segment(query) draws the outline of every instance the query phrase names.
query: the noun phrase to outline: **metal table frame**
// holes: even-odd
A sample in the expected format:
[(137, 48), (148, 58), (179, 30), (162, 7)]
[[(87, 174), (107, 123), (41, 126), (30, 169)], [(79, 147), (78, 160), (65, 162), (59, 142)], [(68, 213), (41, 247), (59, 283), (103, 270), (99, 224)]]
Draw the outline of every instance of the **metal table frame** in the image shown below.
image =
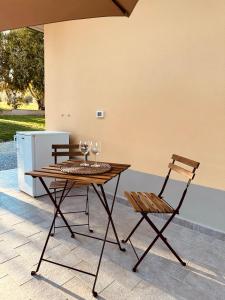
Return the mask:
[[(54, 216), (46, 239), (39, 261), (36, 270), (31, 272), (31, 275), (34, 276), (38, 272), (43, 261), (83, 273), (94, 277), (94, 281), (92, 289), (93, 296), (95, 297), (99, 296), (95, 290), (99, 272), (106, 243), (117, 244), (120, 251), (124, 252), (126, 249), (121, 246), (112, 216), (113, 211), (120, 178), (122, 171), (117, 175), (117, 179), (111, 207), (109, 205), (104, 189), (103, 184), (98, 184), (90, 183), (108, 216), (108, 220), (104, 236), (104, 238), (97, 237), (95, 236), (77, 232), (72, 230), (60, 208), (64, 198), (64, 196), (67, 186), (69, 180), (66, 180), (65, 185), (59, 201), (58, 205), (54, 198), (46, 184), (42, 176), (35, 176), (31, 174), (27, 173), (27, 175), (31, 175), (35, 178), (38, 177), (53, 204), (55, 208)], [(101, 250), (97, 268), (96, 273), (92, 273), (79, 269), (71, 267), (70, 266), (58, 263), (49, 259), (45, 259), (44, 256), (54, 225), (57, 215), (60, 215), (72, 237), (70, 238), (75, 238), (75, 234), (80, 235), (98, 240), (103, 241), (102, 248)], [(111, 224), (116, 241), (108, 240), (107, 237), (110, 224)]]

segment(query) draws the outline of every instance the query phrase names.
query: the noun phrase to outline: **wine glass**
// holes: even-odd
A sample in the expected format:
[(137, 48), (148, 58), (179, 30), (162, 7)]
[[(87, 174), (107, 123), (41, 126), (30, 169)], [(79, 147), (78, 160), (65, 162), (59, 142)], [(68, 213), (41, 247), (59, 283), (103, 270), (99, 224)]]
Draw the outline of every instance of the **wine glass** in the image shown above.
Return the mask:
[(92, 165), (90, 166), (95, 167), (100, 167), (100, 164), (97, 163), (97, 157), (101, 152), (101, 143), (96, 141), (95, 142), (91, 142), (91, 151), (95, 156), (95, 163)]
[(88, 153), (90, 149), (90, 142), (88, 141), (83, 141), (81, 140), (79, 144), (79, 148), (82, 153), (84, 156), (84, 162), (79, 165), (81, 166), (88, 167), (89, 165), (86, 161), (86, 156)]

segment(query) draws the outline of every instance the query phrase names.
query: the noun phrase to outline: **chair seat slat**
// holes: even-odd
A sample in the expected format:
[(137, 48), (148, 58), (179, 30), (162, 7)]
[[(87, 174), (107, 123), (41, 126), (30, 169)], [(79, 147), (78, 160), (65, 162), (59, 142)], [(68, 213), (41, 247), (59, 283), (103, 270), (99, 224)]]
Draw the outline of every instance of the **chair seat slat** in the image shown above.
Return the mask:
[(135, 210), (137, 212), (141, 212), (142, 210), (137, 204), (135, 200), (133, 198), (129, 192), (126, 192), (124, 193), (126, 197)]
[(155, 195), (151, 193), (143, 193), (141, 193), (146, 195), (144, 196), (148, 199), (149, 205), (149, 210), (150, 210), (154, 209), (156, 212), (160, 212), (160, 208), (158, 204), (158, 197)]
[(151, 199), (148, 194), (148, 193), (139, 192), (138, 194), (142, 201), (143, 202), (145, 203), (146, 210), (144, 211), (149, 211), (153, 209), (156, 211), (158, 211), (157, 205), (155, 205), (155, 204)]
[(133, 207), (135, 211), (139, 212), (152, 213), (173, 213), (174, 209), (165, 201), (153, 193), (135, 192), (125, 192), (125, 195), (128, 200)]
[(139, 206), (141, 207), (142, 211), (147, 211), (148, 209), (148, 203), (145, 202), (142, 195), (140, 193), (132, 192), (131, 193)]

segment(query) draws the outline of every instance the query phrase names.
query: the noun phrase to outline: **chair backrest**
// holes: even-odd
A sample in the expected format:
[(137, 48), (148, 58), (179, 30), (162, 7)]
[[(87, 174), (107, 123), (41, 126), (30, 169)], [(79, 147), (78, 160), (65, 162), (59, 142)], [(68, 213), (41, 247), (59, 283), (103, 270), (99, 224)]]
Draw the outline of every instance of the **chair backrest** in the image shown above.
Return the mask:
[[(179, 210), (181, 206), (186, 195), (188, 189), (191, 182), (194, 178), (195, 176), (195, 172), (199, 166), (201, 164), (198, 162), (185, 157), (174, 154), (171, 156), (172, 162), (168, 164), (169, 169), (168, 173), (165, 179), (164, 183), (160, 192), (158, 196), (161, 197), (165, 189), (172, 171), (177, 173), (180, 175), (182, 175), (187, 178), (187, 183), (184, 190), (177, 208), (176, 209), (179, 213)], [(176, 164), (176, 162), (180, 163), (183, 165), (181, 166)]]
[(79, 149), (79, 144), (53, 144), (52, 147), (52, 155), (54, 158), (54, 162), (57, 163), (58, 161), (58, 157), (69, 157), (69, 159), (74, 158), (78, 158), (82, 156), (83, 158), (83, 155), (81, 151)]

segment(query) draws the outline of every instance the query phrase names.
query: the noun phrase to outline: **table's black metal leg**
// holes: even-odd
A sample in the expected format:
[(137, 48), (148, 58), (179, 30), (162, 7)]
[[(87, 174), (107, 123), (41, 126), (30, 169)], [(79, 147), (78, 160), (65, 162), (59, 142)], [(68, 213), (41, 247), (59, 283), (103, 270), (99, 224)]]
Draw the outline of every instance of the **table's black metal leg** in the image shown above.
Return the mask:
[[(74, 184), (67, 190), (66, 194), (64, 194), (62, 202), (64, 201), (64, 200), (67, 196), (71, 190), (73, 188)], [(55, 227), (55, 225), (56, 221), (57, 220), (55, 220), (53, 228), (53, 232), (51, 232), (51, 233), (52, 238), (55, 234), (56, 225)], [(56, 205), (57, 203), (57, 196), (56, 192), (57, 193), (56, 189), (54, 189), (54, 197)], [(56, 209), (54, 206), (54, 213)], [(57, 213), (56, 219), (57, 219), (58, 215)]]
[[(53, 237), (55, 234), (55, 228), (56, 218), (53, 225), (53, 229), (50, 235)], [(56, 193), (56, 189), (54, 189), (54, 196), (55, 202), (57, 205), (57, 198)], [(54, 214), (56, 210), (56, 209), (54, 206)], [(56, 217), (57, 219), (57, 216)]]
[(116, 195), (120, 178), (120, 174), (118, 177), (116, 186), (115, 190), (112, 205), (110, 210), (108, 204), (105, 194), (104, 189), (102, 185), (98, 185), (100, 186), (103, 198), (101, 196), (99, 192), (93, 183), (92, 186), (94, 189), (97, 195), (106, 211), (109, 219), (112, 225), (112, 226), (116, 239), (118, 245), (120, 250), (125, 252), (126, 250), (126, 249), (121, 247), (120, 243), (115, 227), (114, 223), (112, 219), (112, 214), (116, 197)]
[[(61, 208), (57, 206), (57, 204), (54, 199), (48, 188), (45, 183), (42, 177), (39, 178), (43, 186), (47, 193), (54, 205), (57, 210), (58, 208), (58, 212), (62, 218), (66, 226), (70, 232), (71, 233), (71, 237), (74, 238), (75, 236), (72, 230), (64, 216), (60, 209)], [(62, 200), (63, 202), (65, 190), (67, 185), (67, 182), (66, 182), (63, 192), (60, 199), (60, 205)]]
[(86, 195), (87, 195), (86, 198), (85, 214), (88, 215), (88, 214), (89, 206), (88, 208), (89, 204), (89, 199), (88, 195), (89, 191), (89, 186), (87, 186)]
[(51, 235), (52, 230), (53, 228), (57, 213), (55, 212), (54, 218), (51, 225), (46, 241), (40, 257), (38, 265), (36, 269), (36, 271), (31, 271), (31, 275), (35, 275), (39, 270), (44, 254), (48, 243), (49, 239)]
[(44, 254), (46, 250), (49, 239), (51, 235), (51, 234), (55, 221), (56, 218), (59, 210), (60, 210), (60, 206), (62, 202), (64, 193), (67, 185), (67, 180), (63, 191), (59, 202), (57, 206), (56, 205), (56, 209), (52, 223), (48, 233), (47, 240), (46, 238), (45, 244), (42, 251), (37, 268), (36, 267), (36, 271), (31, 271), (31, 275), (35, 275), (39, 270), (40, 266), (44, 256)]
[(97, 281), (98, 276), (101, 264), (102, 258), (104, 251), (105, 245), (107, 238), (109, 228), (110, 224), (111, 223), (117, 242), (121, 251), (125, 251), (127, 249), (122, 248), (116, 231), (112, 217), (112, 214), (116, 197), (116, 195), (118, 187), (120, 176), (117, 181), (116, 187), (113, 199), (113, 202), (110, 210), (108, 204), (106, 197), (104, 189), (102, 185), (100, 185), (101, 193), (102, 191), (102, 196), (104, 200), (104, 202), (103, 202), (101, 197), (96, 188), (93, 183), (93, 185), (92, 185), (104, 207), (107, 213), (108, 217), (108, 221), (105, 234), (103, 243), (99, 260), (95, 278), (93, 286), (92, 291), (94, 297), (97, 297), (98, 294), (97, 293), (95, 290), (95, 288)]
[[(111, 221), (109, 217), (108, 220), (108, 221), (105, 234), (103, 243), (101, 251), (99, 260), (98, 264), (95, 278), (92, 290), (93, 296), (96, 297), (98, 296), (97, 291), (96, 293), (95, 288), (98, 276), (101, 263), (102, 258), (104, 251), (105, 245), (107, 238), (109, 227)], [(94, 189), (96, 189), (94, 185), (93, 184)], [(107, 213), (108, 215), (108, 212)]]
[(87, 186), (87, 192), (86, 203), (86, 207), (85, 212), (88, 218), (88, 226), (89, 232), (93, 233), (93, 229), (91, 229), (90, 224), (90, 213), (89, 198), (89, 186)]
[[(108, 214), (109, 220), (111, 222), (112, 228), (114, 232), (114, 234), (115, 236), (120, 250), (124, 252), (126, 251), (126, 249), (121, 247), (120, 240), (119, 240), (117, 232), (115, 227), (114, 222), (112, 218), (112, 214), (115, 201), (115, 197), (114, 197), (111, 209), (110, 211), (108, 204), (104, 190), (103, 186), (101, 185), (100, 187), (102, 192), (103, 198), (105, 202), (107, 214)], [(118, 188), (118, 183), (117, 186)], [(117, 187), (116, 190), (117, 192)]]
[(119, 173), (117, 180), (116, 186), (113, 197), (112, 205), (110, 211), (112, 215), (113, 210), (116, 197), (117, 193), (120, 180), (120, 175)]

